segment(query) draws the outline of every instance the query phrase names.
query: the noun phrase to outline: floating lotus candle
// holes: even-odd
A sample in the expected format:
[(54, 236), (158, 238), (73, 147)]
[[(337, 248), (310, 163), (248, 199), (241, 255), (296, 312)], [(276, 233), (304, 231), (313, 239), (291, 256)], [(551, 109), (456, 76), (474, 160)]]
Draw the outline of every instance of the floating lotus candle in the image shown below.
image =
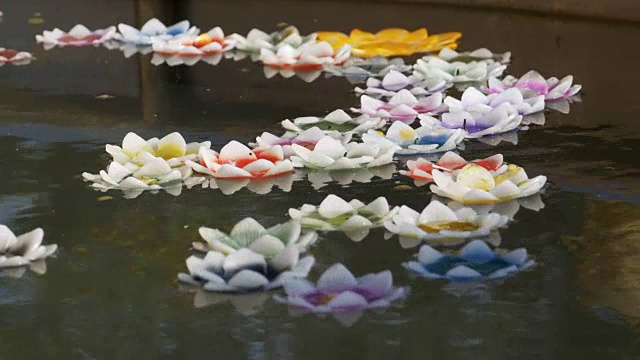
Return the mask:
[(449, 241), (453, 239), (462, 239), (475, 238), (487, 235), (508, 223), (509, 217), (494, 213), (478, 214), (471, 208), (465, 207), (460, 208), (455, 211), (438, 201), (433, 201), (420, 213), (406, 206), (401, 206), (394, 216), (384, 224), (387, 230), (402, 237), (433, 241)]
[[(299, 221), (294, 220), (281, 224), (276, 225), (267, 229), (252, 218), (245, 218), (236, 224), (228, 235), (220, 230), (206, 227), (200, 227), (199, 232), (205, 243), (199, 242), (193, 242), (194, 249), (204, 252), (215, 251), (229, 254), (242, 248), (247, 248), (267, 259), (272, 259), (275, 264), (288, 261), (289, 254), (293, 252), (292, 247), (299, 253), (307, 252), (308, 247), (316, 241), (318, 236), (315, 232), (303, 232)], [(281, 258), (286, 260), (277, 260)]]
[(401, 174), (423, 182), (429, 182), (433, 181), (432, 172), (437, 169), (444, 172), (452, 172), (462, 168), (471, 163), (482, 167), (492, 172), (496, 172), (503, 167), (503, 154), (498, 154), (482, 159), (467, 161), (458, 154), (451, 152), (447, 152), (435, 163), (420, 157), (416, 160), (411, 160), (407, 161), (407, 166), (409, 170), (400, 170)]
[(295, 70), (321, 70), (324, 65), (341, 65), (350, 57), (350, 48), (346, 46), (335, 51), (331, 47), (327, 42), (320, 42), (318, 43), (307, 43), (297, 48), (287, 45), (282, 46), (275, 52), (263, 47), (259, 58), (265, 65), (276, 68), (285, 68)]
[(53, 254), (57, 249), (57, 245), (41, 245), (44, 235), (44, 231), (39, 228), (16, 237), (14, 233), (5, 225), (0, 225), (0, 268), (5, 268), (27, 266), (34, 262), (45, 259)]
[(493, 173), (478, 164), (471, 163), (466, 165), (458, 171), (451, 173), (433, 169), (432, 174), (435, 185), (431, 185), (431, 190), (437, 195), (450, 198), (464, 204), (491, 204), (533, 195), (539, 192), (546, 183), (547, 178), (541, 175), (530, 179), (522, 168), (511, 164), (506, 167), (501, 167), (498, 172)]
[(510, 75), (501, 80), (494, 77), (489, 78), (487, 92), (490, 93), (501, 93), (509, 89), (514, 88), (518, 89), (524, 92), (527, 97), (538, 95), (543, 96), (546, 101), (555, 101), (563, 99), (568, 99), (578, 94), (583, 86), (579, 85), (573, 85), (573, 75), (568, 75), (561, 79), (554, 77), (546, 79), (540, 74), (533, 69), (518, 79)]
[(330, 113), (324, 117), (317, 117), (311, 116), (295, 118), (293, 121), (286, 119), (281, 124), (286, 130), (295, 133), (300, 133), (312, 127), (317, 127), (324, 131), (326, 135), (332, 135), (329, 133), (337, 131), (343, 133), (349, 132), (354, 133), (362, 133), (372, 129), (379, 129), (385, 125), (386, 121), (380, 118), (364, 115), (353, 118), (344, 111), (339, 109)]
[[(248, 145), (258, 148), (267, 149), (276, 146), (282, 146), (284, 157), (287, 158), (295, 154), (291, 145), (296, 144), (305, 147), (309, 149), (313, 149), (319, 140), (325, 136), (329, 136), (339, 140), (343, 145), (348, 143), (352, 137), (352, 132), (348, 132), (344, 134), (337, 131), (322, 131), (319, 127), (315, 126), (299, 132), (288, 132), (281, 136), (277, 136), (268, 132), (263, 132), (260, 136), (256, 137), (256, 142)], [(302, 124), (304, 122), (299, 120), (298, 124)], [(295, 129), (299, 129), (297, 125)]]
[(349, 202), (335, 195), (330, 194), (317, 206), (306, 204), (299, 209), (289, 209), (289, 216), (295, 220), (299, 220), (303, 228), (321, 231), (343, 231), (356, 242), (362, 239), (368, 234), (369, 229), (381, 226), (396, 213), (397, 208), (390, 208), (386, 198), (380, 197), (366, 205), (355, 198)]
[(154, 18), (147, 21), (139, 30), (129, 25), (121, 23), (117, 26), (119, 33), (114, 34), (113, 39), (131, 44), (144, 45), (151, 45), (154, 40), (159, 41), (166, 41), (184, 36), (188, 37), (197, 35), (199, 30), (196, 26), (190, 27), (189, 21), (185, 20), (168, 27), (157, 19)]
[(231, 50), (234, 46), (234, 41), (225, 39), (223, 31), (220, 27), (215, 27), (208, 32), (193, 38), (187, 38), (165, 41), (154, 40), (152, 45), (154, 52), (167, 55), (174, 55), (184, 57), (193, 57), (211, 55)]
[(195, 171), (202, 174), (210, 175), (216, 178), (233, 180), (248, 179), (256, 179), (274, 177), (290, 173), (294, 170), (292, 162), (288, 160), (284, 160), (284, 155), (282, 147), (278, 146), (273, 146), (267, 149), (260, 149), (252, 150), (246, 146), (236, 141), (231, 141), (221, 149), (219, 154), (211, 149), (201, 148), (199, 155), (199, 163), (188, 160), (185, 163)]
[(311, 34), (307, 36), (301, 36), (297, 28), (292, 25), (282, 30), (268, 34), (256, 28), (250, 30), (246, 37), (235, 33), (229, 36), (228, 39), (233, 40), (236, 44), (237, 49), (245, 52), (258, 53), (263, 49), (267, 49), (273, 51), (285, 45), (287, 45), (293, 48), (298, 48), (306, 44), (312, 44), (316, 42), (316, 34)]
[(159, 157), (145, 159), (144, 165), (140, 166), (130, 162), (123, 165), (115, 161), (110, 164), (105, 172), (103, 169), (99, 174), (91, 174), (86, 172), (82, 174), (83, 178), (87, 181), (92, 182), (92, 187), (104, 191), (112, 189), (131, 190), (158, 190), (180, 185), (181, 181), (191, 176), (192, 172), (191, 168), (184, 166), (177, 168), (172, 168), (169, 162)]
[(11, 49), (8, 49), (0, 47), (0, 67), (6, 64), (19, 65), (25, 65), (31, 62), (34, 58), (32, 54), (28, 52), (19, 51)]
[(45, 44), (45, 47), (62, 46), (84, 46), (101, 44), (113, 38), (116, 32), (116, 27), (112, 26), (105, 29), (100, 29), (93, 31), (90, 30), (83, 25), (75, 25), (69, 32), (65, 32), (57, 28), (51, 31), (45, 31), (40, 35), (36, 35), (36, 42)]
[(412, 32), (403, 29), (389, 28), (380, 31), (374, 34), (357, 29), (352, 30), (349, 36), (339, 32), (318, 32), (318, 40), (330, 43), (335, 50), (345, 45), (350, 45), (353, 49), (353, 55), (364, 58), (368, 58), (374, 56), (407, 56), (418, 53), (438, 51), (446, 47), (453, 48), (457, 47), (457, 40), (463, 35), (458, 32), (443, 33), (430, 36), (425, 28), (418, 29)]
[[(322, 314), (332, 312), (343, 325), (348, 326), (356, 322), (363, 311), (372, 309), (387, 308), (394, 302), (404, 299), (408, 293), (408, 287), (394, 287), (393, 282), (393, 277), (390, 271), (367, 274), (357, 278), (342, 264), (334, 264), (321, 275), (316, 284), (310, 282), (304, 279), (295, 279), (287, 280), (284, 284), (285, 295), (275, 295), (274, 299), (278, 302), (288, 305), (291, 310)], [(341, 317), (352, 313), (355, 317), (351, 316)]]
[(354, 92), (368, 95), (374, 97), (392, 97), (396, 95), (398, 91), (405, 89), (415, 96), (425, 96), (444, 91), (450, 86), (445, 80), (437, 78), (426, 79), (421, 81), (412, 76), (407, 76), (395, 70), (391, 70), (380, 80), (374, 77), (368, 78), (366, 82), (367, 88), (363, 89), (356, 87)]
[(130, 162), (140, 165), (145, 163), (146, 159), (152, 159), (156, 157), (160, 157), (167, 161), (171, 167), (183, 165), (185, 160), (196, 159), (199, 151), (202, 147), (208, 149), (212, 143), (208, 141), (200, 143), (196, 142), (187, 144), (185, 140), (181, 134), (176, 132), (167, 135), (161, 139), (153, 138), (146, 140), (133, 132), (129, 132), (124, 138), (121, 146), (106, 144), (106, 152), (112, 156), (113, 160), (123, 165)]
[(361, 136), (364, 143), (372, 143), (376, 144), (382, 148), (387, 148), (391, 147), (395, 148), (395, 155), (415, 155), (428, 154), (453, 150), (465, 138), (465, 134), (463, 130), (453, 130), (445, 129), (440, 127), (436, 128), (424, 126), (414, 129), (410, 126), (396, 120), (389, 128), (385, 134), (371, 130)]
[(302, 167), (317, 170), (339, 170), (354, 169), (376, 167), (388, 164), (393, 161), (394, 148), (382, 148), (376, 144), (368, 143), (349, 143), (344, 145), (338, 140), (325, 136), (317, 142), (312, 151), (307, 148), (296, 144), (292, 144), (292, 149), (296, 155), (290, 157), (294, 167)]
[(448, 106), (450, 112), (485, 113), (502, 104), (507, 103), (514, 107), (519, 114), (523, 115), (527, 115), (543, 111), (545, 102), (543, 95), (531, 97), (525, 99), (522, 94), (518, 89), (512, 88), (498, 94), (485, 95), (476, 88), (470, 87), (465, 90), (460, 100), (454, 98), (449, 96), (445, 98), (443, 102)]
[(422, 59), (418, 59), (414, 67), (413, 75), (416, 79), (423, 80), (431, 79), (431, 81), (435, 81), (434, 79), (442, 80), (452, 84), (463, 83), (478, 83), (486, 81), (490, 77), (500, 77), (506, 68), (506, 66), (497, 62), (476, 61), (466, 62), (455, 61), (451, 63), (438, 57), (432, 56), (428, 56)]
[(311, 255), (298, 260), (299, 253), (291, 246), (285, 255), (268, 261), (261, 255), (245, 247), (226, 254), (215, 251), (209, 251), (204, 258), (193, 256), (187, 258), (186, 263), (189, 273), (178, 273), (178, 280), (184, 283), (199, 286), (208, 291), (232, 293), (240, 292), (265, 291), (281, 287), (284, 281), (294, 278), (305, 278), (315, 262), (315, 260)]
[(523, 116), (518, 113), (517, 109), (509, 103), (501, 103), (494, 108), (483, 106), (474, 107), (471, 112), (463, 111), (449, 111), (442, 114), (440, 120), (425, 114), (419, 116), (421, 125), (436, 128), (440, 127), (450, 129), (461, 129), (465, 131), (465, 138), (478, 138), (486, 136), (490, 136), (511, 131), (516, 129), (522, 124)]
[(528, 257), (526, 249), (520, 248), (507, 253), (499, 253), (490, 249), (488, 245), (480, 240), (474, 240), (462, 248), (459, 255), (444, 254), (427, 245), (423, 245), (417, 255), (417, 261), (410, 261), (402, 265), (416, 275), (430, 279), (440, 279), (455, 282), (464, 282), (502, 279), (535, 265), (535, 262)]
[(398, 92), (386, 102), (381, 100), (375, 99), (364, 94), (360, 98), (361, 105), (359, 109), (353, 108), (350, 110), (367, 115), (388, 119), (392, 121), (402, 121), (408, 123), (412, 123), (419, 114), (436, 114), (446, 109), (442, 105), (442, 94), (438, 93), (422, 98), (418, 100), (410, 91), (403, 89)]

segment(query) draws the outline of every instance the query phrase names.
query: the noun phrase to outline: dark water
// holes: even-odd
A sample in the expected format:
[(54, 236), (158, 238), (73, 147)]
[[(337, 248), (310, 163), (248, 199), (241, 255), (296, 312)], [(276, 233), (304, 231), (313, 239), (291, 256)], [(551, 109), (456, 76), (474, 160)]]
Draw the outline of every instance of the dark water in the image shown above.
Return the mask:
[[(640, 26), (441, 7), (359, 3), (256, 1), (129, 2), (43, 1), (19, 2), (15, 0), (1, 4), (6, 16), (0, 26), (0, 45), (34, 51), (39, 60), (26, 67), (0, 67), (0, 221), (20, 233), (41, 225), (45, 230), (45, 241), (61, 245), (57, 258), (47, 260), (47, 274), (24, 273), (21, 278), (0, 277), (0, 359), (70, 359), (243, 358), (257, 359), (406, 358), (500, 359), (508, 358), (583, 359), (631, 359), (640, 356), (637, 326), (640, 316), (640, 203), (638, 152), (640, 138), (637, 61)], [(269, 30), (282, 21), (298, 25), (302, 31), (428, 26), (431, 32), (461, 30), (463, 51), (483, 46), (496, 51), (513, 51), (510, 74), (519, 75), (534, 67), (546, 76), (572, 74), (584, 87), (583, 103), (573, 104), (569, 114), (549, 113), (546, 125), (519, 133), (518, 146), (504, 142), (495, 147), (471, 142), (462, 156), (476, 159), (501, 151), (507, 161), (524, 166), (530, 176), (546, 174), (551, 184), (542, 198), (545, 208), (537, 212), (521, 208), (512, 224), (502, 232), (502, 248), (526, 247), (539, 266), (506, 281), (464, 289), (410, 278), (400, 266), (415, 250), (403, 250), (396, 239), (384, 240), (379, 229), (357, 244), (338, 234), (328, 234), (313, 252), (319, 262), (310, 278), (335, 262), (344, 262), (355, 274), (390, 269), (399, 284), (410, 284), (413, 293), (403, 304), (380, 313), (368, 313), (349, 329), (330, 318), (292, 317), (268, 296), (228, 297), (182, 290), (175, 281), (201, 225), (227, 228), (247, 215), (271, 225), (285, 220), (288, 208), (321, 201), (328, 193), (368, 201), (385, 194), (392, 204), (423, 208), (431, 199), (427, 187), (400, 191), (397, 184), (412, 184), (399, 176), (346, 185), (332, 183), (317, 190), (306, 180), (295, 181), (289, 192), (278, 189), (260, 196), (245, 188), (229, 196), (212, 189), (186, 189), (180, 196), (144, 194), (132, 201), (111, 192), (112, 200), (98, 201), (103, 194), (86, 187), (79, 175), (84, 171), (96, 172), (107, 164), (104, 143), (118, 143), (129, 130), (150, 138), (178, 130), (190, 141), (210, 139), (216, 149), (232, 139), (248, 142), (263, 131), (279, 132), (277, 123), (286, 118), (321, 114), (356, 104), (349, 84), (342, 78), (319, 79), (309, 85), (298, 79), (265, 79), (259, 66), (248, 61), (171, 68), (151, 66), (150, 55), (125, 59), (120, 52), (97, 48), (43, 50), (32, 41), (35, 34), (52, 27), (69, 28), (78, 21), (95, 28), (121, 22), (139, 23), (154, 15), (170, 22), (187, 17), (204, 29), (220, 24), (226, 32), (246, 33), (253, 26)], [(45, 24), (26, 24), (35, 11), (42, 14)], [(96, 99), (106, 93), (113, 99)]]

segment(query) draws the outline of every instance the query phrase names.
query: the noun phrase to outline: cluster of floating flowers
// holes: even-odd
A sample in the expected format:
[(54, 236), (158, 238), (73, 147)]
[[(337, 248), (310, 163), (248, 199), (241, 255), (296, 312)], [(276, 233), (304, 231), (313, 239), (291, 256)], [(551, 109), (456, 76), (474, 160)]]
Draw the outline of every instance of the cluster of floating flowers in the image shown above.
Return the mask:
[[(446, 152), (435, 162), (420, 158), (409, 160), (402, 174), (414, 179), (417, 185), (433, 183), (431, 190), (441, 198), (434, 198), (421, 212), (406, 206), (391, 206), (384, 196), (366, 204), (357, 199), (345, 200), (333, 194), (329, 195), (318, 205), (306, 204), (289, 210), (287, 222), (267, 228), (250, 217), (240, 221), (228, 234), (218, 229), (202, 227), (199, 231), (203, 241), (192, 244), (193, 254), (186, 260), (187, 272), (178, 275), (180, 282), (209, 292), (230, 293), (264, 292), (284, 287), (285, 295), (276, 295), (276, 300), (290, 305), (292, 311), (350, 314), (343, 322), (366, 309), (384, 307), (407, 296), (407, 288), (394, 286), (391, 273), (386, 271), (357, 278), (341, 264), (332, 265), (319, 279), (316, 285), (306, 280), (316, 260), (307, 252), (326, 232), (341, 232), (354, 241), (362, 241), (375, 228), (384, 228), (386, 239), (397, 235), (402, 248), (413, 248), (424, 243), (415, 259), (402, 264), (412, 273), (425, 278), (464, 281), (503, 279), (534, 265), (524, 249), (506, 251), (489, 247), (500, 245), (498, 230), (508, 225), (520, 205), (537, 210), (543, 206), (535, 197), (546, 183), (546, 177), (538, 176), (530, 179), (522, 167), (504, 162), (501, 154), (469, 162), (453, 152)], [(127, 134), (121, 146), (107, 145), (105, 150), (113, 159), (107, 168), (96, 175), (85, 173), (83, 177), (99, 190), (122, 189), (129, 198), (146, 191), (181, 189), (181, 183), (201, 184), (208, 182), (250, 182), (290, 175), (297, 167), (308, 168), (311, 174), (318, 172), (329, 173), (349, 169), (377, 168), (391, 164), (397, 147), (386, 147), (370, 142), (352, 142), (354, 133), (320, 128), (318, 124), (332, 121), (344, 126), (339, 119), (348, 115), (340, 111), (323, 118), (317, 117), (287, 121), (288, 132), (282, 137), (263, 132), (250, 147), (233, 140), (218, 151), (211, 149), (211, 142), (187, 143), (179, 133), (146, 140), (133, 133)], [(466, 243), (459, 256), (436, 250), (437, 246), (454, 246)], [(357, 121), (356, 127), (373, 120), (366, 117)]]
[[(349, 36), (336, 32), (322, 32), (303, 35), (292, 25), (271, 33), (253, 28), (247, 35), (233, 34), (227, 36), (219, 26), (204, 32), (186, 20), (169, 26), (154, 18), (149, 20), (139, 30), (125, 23), (103, 29), (91, 30), (79, 24), (67, 31), (55, 29), (36, 36), (36, 40), (44, 45), (47, 50), (55, 47), (101, 45), (111, 49), (120, 49), (127, 58), (136, 53), (154, 54), (151, 64), (192, 65), (200, 61), (215, 65), (223, 58), (238, 60), (246, 58), (262, 62), (265, 66), (265, 76), (270, 77), (280, 74), (285, 77), (296, 75), (306, 81), (314, 81), (324, 69), (329, 74), (361, 77), (386, 73), (389, 69), (410, 70), (401, 60), (391, 63), (384, 61), (386, 56), (401, 56), (436, 51), (445, 48), (455, 48), (462, 34), (456, 32), (431, 35), (424, 28), (411, 32), (401, 29), (387, 29), (374, 34), (355, 29)], [(362, 63), (356, 59), (373, 59)], [(351, 55), (358, 57), (351, 60)]]
[[(571, 76), (546, 79), (534, 70), (518, 78), (504, 75), (511, 53), (496, 54), (484, 48), (464, 53), (455, 52), (460, 33), (429, 35), (424, 28), (413, 32), (391, 28), (374, 34), (356, 30), (347, 35), (328, 31), (302, 36), (294, 26), (269, 34), (254, 28), (246, 37), (235, 33), (226, 37), (219, 27), (204, 33), (186, 21), (168, 27), (153, 18), (139, 29), (123, 24), (93, 31), (79, 24), (68, 32), (57, 29), (36, 36), (46, 47), (100, 45), (122, 49), (127, 57), (136, 52), (154, 52), (153, 63), (190, 64), (203, 60), (215, 65), (224, 55), (236, 59), (248, 57), (266, 64), (268, 77), (279, 73), (287, 77), (298, 71), (323, 71), (365, 84), (355, 88), (360, 104), (348, 111), (337, 109), (324, 116), (307, 116), (283, 120), (281, 134), (261, 133), (254, 142), (246, 145), (234, 140), (215, 150), (209, 141), (188, 143), (179, 132), (148, 140), (129, 132), (120, 145), (105, 145), (112, 161), (98, 174), (83, 173), (83, 178), (99, 191), (122, 190), (127, 198), (161, 190), (178, 196), (184, 187), (200, 186), (218, 189), (229, 195), (245, 187), (262, 195), (276, 186), (288, 192), (295, 176), (305, 173), (316, 189), (333, 180), (345, 185), (353, 181), (367, 181), (375, 176), (389, 180), (396, 171), (394, 160), (402, 156), (414, 156), (399, 173), (414, 180), (416, 187), (431, 184), (432, 200), (424, 209), (413, 209), (405, 205), (392, 206), (384, 196), (366, 204), (357, 199), (345, 200), (331, 193), (319, 205), (307, 204), (288, 210), (289, 221), (267, 228), (250, 217), (238, 222), (228, 234), (221, 230), (203, 227), (199, 231), (203, 241), (192, 244), (192, 254), (186, 261), (187, 272), (178, 275), (179, 281), (213, 293), (257, 293), (284, 287), (284, 293), (273, 298), (298, 312), (359, 314), (368, 309), (387, 307), (408, 295), (408, 287), (395, 285), (390, 271), (356, 277), (342, 264), (331, 265), (314, 284), (306, 279), (316, 260), (308, 251), (328, 232), (341, 232), (354, 241), (363, 241), (375, 227), (384, 230), (386, 240), (397, 236), (402, 248), (420, 247), (416, 256), (402, 265), (415, 276), (456, 282), (502, 279), (535, 265), (524, 248), (503, 251), (498, 230), (507, 226), (521, 206), (536, 211), (544, 207), (539, 195), (548, 180), (542, 175), (530, 178), (521, 166), (505, 162), (501, 154), (469, 161), (454, 152), (473, 138), (492, 144), (511, 137), (518, 129), (534, 124), (543, 125), (545, 109), (563, 108), (557, 103), (574, 101), (580, 89)], [(39, 247), (40, 241), (22, 242), (5, 234), (0, 238), (0, 264), (19, 265), (50, 255), (56, 249)], [(399, 59), (388, 60), (384, 57), (409, 55), (430, 52), (410, 67)], [(436, 248), (463, 244), (458, 253)], [(358, 318), (348, 315), (340, 321), (348, 325)], [(442, 153), (437, 161), (420, 157)], [(459, 98), (446, 93), (452, 90), (460, 93)]]
[[(315, 284), (306, 279), (315, 262), (315, 258), (308, 254), (310, 247), (317, 243), (323, 232), (342, 232), (355, 241), (360, 241), (374, 228), (385, 227), (389, 235), (397, 234), (403, 247), (415, 247), (424, 243), (414, 257), (402, 264), (415, 277), (453, 282), (487, 281), (504, 279), (536, 264), (522, 247), (514, 250), (492, 249), (488, 244), (499, 245), (489, 239), (510, 221), (510, 216), (490, 211), (478, 211), (460, 204), (446, 204), (435, 199), (420, 213), (406, 206), (392, 207), (383, 196), (367, 204), (355, 199), (347, 201), (331, 193), (318, 205), (305, 204), (298, 208), (289, 209), (289, 221), (267, 228), (250, 217), (236, 224), (228, 234), (220, 230), (203, 227), (198, 230), (203, 241), (192, 244), (193, 254), (186, 261), (187, 272), (177, 275), (180, 282), (209, 292), (224, 293), (253, 293), (284, 288), (284, 294), (275, 294), (274, 299), (278, 302), (287, 304), (292, 312), (333, 313), (338, 320), (346, 325), (353, 324), (366, 309), (385, 308), (408, 296), (408, 286), (394, 286), (392, 274), (389, 270), (356, 278), (343, 264), (333, 264), (321, 275)], [(451, 246), (466, 243), (458, 254), (435, 249), (441, 245)], [(407, 239), (413, 243), (409, 246), (405, 246)]]
[(103, 45), (110, 49), (121, 49), (127, 57), (139, 52), (145, 54), (154, 52), (152, 63), (158, 65), (165, 63), (172, 65), (192, 65), (201, 60), (214, 65), (218, 63), (224, 56), (238, 60), (247, 57), (261, 61), (270, 68), (284, 71), (321, 69), (325, 65), (340, 65), (350, 57), (350, 46), (345, 46), (335, 50), (326, 42), (316, 42), (316, 35), (302, 36), (294, 26), (269, 34), (254, 28), (246, 37), (238, 34), (225, 35), (219, 26), (202, 33), (199, 28), (191, 25), (187, 20), (168, 26), (156, 19), (150, 19), (139, 30), (126, 24), (91, 31), (82, 25), (77, 25), (68, 31), (55, 29), (36, 36), (37, 41), (44, 44), (45, 48), (72, 46)]

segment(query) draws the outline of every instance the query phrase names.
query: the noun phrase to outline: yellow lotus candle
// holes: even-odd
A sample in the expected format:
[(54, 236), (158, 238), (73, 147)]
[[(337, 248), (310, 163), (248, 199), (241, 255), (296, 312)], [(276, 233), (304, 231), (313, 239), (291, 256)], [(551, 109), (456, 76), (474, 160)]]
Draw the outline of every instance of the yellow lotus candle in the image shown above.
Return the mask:
[(353, 29), (349, 35), (338, 32), (317, 32), (317, 41), (325, 41), (331, 44), (334, 49), (337, 49), (348, 43), (352, 48), (352, 54), (359, 57), (366, 58), (378, 55), (387, 57), (392, 56), (408, 56), (417, 53), (433, 52), (438, 51), (444, 48), (449, 48), (453, 49), (457, 48), (457, 40), (463, 35), (458, 32), (450, 32), (432, 35), (429, 35), (426, 28), (421, 28), (412, 32), (404, 29), (392, 28), (388, 28), (375, 33), (366, 32), (359, 29)]

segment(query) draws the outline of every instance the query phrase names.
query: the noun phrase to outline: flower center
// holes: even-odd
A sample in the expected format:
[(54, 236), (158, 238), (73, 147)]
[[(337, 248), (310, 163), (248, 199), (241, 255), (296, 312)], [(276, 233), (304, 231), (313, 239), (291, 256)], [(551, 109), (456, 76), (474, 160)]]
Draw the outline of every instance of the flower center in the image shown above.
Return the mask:
[(316, 300), (319, 306), (320, 305), (325, 305), (327, 304), (337, 296), (339, 294), (331, 293), (329, 294), (323, 294), (318, 296)]
[(452, 231), (473, 231), (478, 229), (479, 227), (477, 224), (469, 222), (459, 221), (441, 221), (437, 222), (431, 222), (423, 224), (419, 224), (418, 227), (424, 231), (428, 233), (438, 233), (443, 230)]
[(464, 166), (460, 171), (457, 176), (457, 180), (458, 184), (465, 186), (471, 189), (477, 189), (481, 190), (488, 191), (492, 190), (495, 186), (495, 181), (492, 175), (488, 170), (481, 166), (471, 163)]
[(164, 159), (167, 160), (171, 159), (175, 157), (181, 157), (185, 155), (185, 151), (184, 147), (179, 144), (163, 144), (163, 146), (159, 147), (155, 155)]
[(0, 51), (0, 56), (2, 56), (8, 59), (14, 58), (16, 54), (17, 55), (18, 52), (14, 50), (4, 50)]
[(499, 184), (506, 180), (510, 180), (518, 174), (521, 168), (515, 165), (511, 164), (508, 165), (508, 170), (502, 174), (499, 175), (495, 177), (495, 184)]
[(413, 139), (415, 136), (415, 131), (411, 129), (402, 129), (399, 134), (402, 139), (409, 140)]

